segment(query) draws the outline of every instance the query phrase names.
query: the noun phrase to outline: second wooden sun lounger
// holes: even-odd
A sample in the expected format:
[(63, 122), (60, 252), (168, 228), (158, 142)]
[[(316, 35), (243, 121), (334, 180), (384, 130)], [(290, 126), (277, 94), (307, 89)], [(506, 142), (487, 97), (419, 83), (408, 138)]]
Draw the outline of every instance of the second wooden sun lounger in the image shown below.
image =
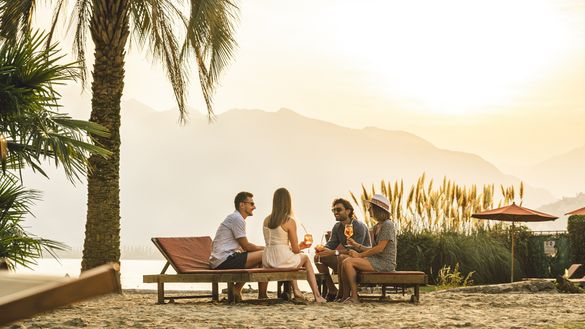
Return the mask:
[[(296, 268), (286, 269), (282, 268), (274, 269), (257, 268), (247, 269), (214, 270), (209, 267), (212, 239), (208, 236), (203, 237), (170, 237), (164, 238), (160, 237), (151, 239), (165, 258), (167, 262), (160, 274), (143, 276), (143, 283), (157, 283), (158, 303), (162, 304), (167, 300), (190, 298), (210, 297), (215, 301), (219, 301), (219, 294), (218, 283), (227, 283), (228, 302), (234, 302), (233, 289), (234, 282), (256, 282), (285, 281), (285, 295), (287, 299), (291, 298), (290, 280), (306, 280), (307, 275), (305, 270)], [(212, 283), (212, 295), (165, 296), (165, 283)], [(170, 265), (178, 274), (164, 274)]]
[(118, 269), (117, 265), (104, 265), (82, 273), (79, 278), (28, 275), (9, 273), (0, 273), (0, 326), (44, 312), (65, 305), (99, 295), (121, 291)]

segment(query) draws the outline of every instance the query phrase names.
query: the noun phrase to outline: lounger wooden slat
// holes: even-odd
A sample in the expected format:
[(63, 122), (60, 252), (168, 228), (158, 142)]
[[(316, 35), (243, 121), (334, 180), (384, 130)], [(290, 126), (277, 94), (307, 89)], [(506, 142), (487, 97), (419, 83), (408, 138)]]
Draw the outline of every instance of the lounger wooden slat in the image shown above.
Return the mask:
[[(267, 269), (263, 268), (218, 270), (210, 269), (208, 261), (211, 253), (211, 237), (205, 237), (152, 238), (153, 242), (167, 261), (167, 263), (160, 274), (143, 276), (143, 283), (157, 283), (158, 303), (163, 304), (167, 300), (172, 301), (176, 299), (207, 297), (210, 295), (196, 296), (165, 296), (165, 283), (212, 283), (212, 300), (219, 301), (218, 283), (228, 283), (228, 302), (234, 302), (234, 297), (231, 293), (235, 282), (259, 282), (304, 280), (308, 277), (305, 269)], [(290, 284), (285, 284), (286, 299), (292, 296)], [(178, 274), (164, 274), (170, 265)]]
[(118, 273), (115, 265), (104, 265), (83, 273), (79, 278), (66, 278), (25, 275), (10, 273), (0, 274), (0, 326), (46, 311), (65, 305), (92, 297), (109, 293), (120, 292), (121, 288)]
[(357, 281), (360, 284), (378, 284), (382, 286), (382, 294), (381, 298), (385, 298), (387, 287), (401, 288), (403, 292), (408, 288), (413, 288), (414, 292), (409, 301), (417, 304), (420, 300), (420, 285), (427, 285), (427, 277), (424, 272), (416, 271), (395, 271), (393, 272), (362, 272), (358, 274)]

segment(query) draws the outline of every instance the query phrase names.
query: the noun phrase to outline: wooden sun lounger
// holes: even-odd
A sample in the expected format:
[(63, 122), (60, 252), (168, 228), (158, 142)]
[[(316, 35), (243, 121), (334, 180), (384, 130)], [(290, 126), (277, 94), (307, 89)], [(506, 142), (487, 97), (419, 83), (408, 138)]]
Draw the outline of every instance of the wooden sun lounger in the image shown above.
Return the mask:
[[(407, 288), (413, 288), (414, 292), (409, 301), (413, 303), (418, 303), (420, 298), (420, 286), (427, 284), (427, 277), (424, 272), (416, 271), (395, 271), (393, 272), (364, 272), (358, 273), (357, 281), (358, 285), (380, 285), (382, 289), (380, 299), (385, 299), (388, 288), (394, 288), (394, 292), (400, 292), (405, 293)], [(326, 295), (327, 291), (324, 279), (324, 274), (320, 273), (316, 273), (316, 277), (319, 288), (323, 295)], [(334, 283), (338, 283), (338, 275), (333, 273), (332, 278)]]
[[(218, 283), (227, 283), (228, 302), (233, 303), (235, 299), (233, 293), (233, 287), (236, 282), (257, 282), (284, 281), (284, 294), (278, 296), (288, 299), (292, 298), (290, 280), (306, 280), (307, 275), (305, 270), (296, 268), (292, 269), (277, 268), (269, 269), (265, 268), (220, 270), (210, 269), (208, 261), (211, 253), (211, 237), (190, 237), (156, 238), (151, 239), (165, 258), (167, 262), (160, 274), (143, 276), (143, 283), (157, 283), (158, 299), (158, 304), (164, 304), (166, 300), (172, 301), (176, 299), (193, 298), (211, 298), (215, 301), (219, 301), (219, 294)], [(165, 296), (165, 283), (212, 283), (212, 295)], [(178, 274), (164, 274), (170, 265)]]
[(581, 264), (573, 264), (567, 269), (567, 273), (566, 274), (568, 279), (573, 278), (579, 273), (577, 272), (582, 272), (579, 274), (583, 274), (583, 265)]
[(85, 272), (78, 278), (58, 277), (31, 275), (26, 275), (11, 273), (0, 273), (0, 326), (19, 320), (75, 302), (99, 295), (121, 291), (119, 276), (116, 265), (104, 265)]
[(567, 270), (567, 277), (568, 281), (581, 286), (585, 286), (585, 266), (582, 265), (584, 264), (572, 264)]

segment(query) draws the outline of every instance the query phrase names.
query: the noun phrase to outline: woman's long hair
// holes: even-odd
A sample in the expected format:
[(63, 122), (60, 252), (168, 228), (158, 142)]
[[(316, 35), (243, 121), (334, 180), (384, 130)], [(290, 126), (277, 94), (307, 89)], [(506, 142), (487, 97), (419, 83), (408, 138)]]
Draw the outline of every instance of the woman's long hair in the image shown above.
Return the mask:
[(269, 217), (267, 228), (274, 229), (281, 225), (287, 221), (293, 216), (292, 203), (291, 196), (289, 192), (286, 188), (278, 188), (274, 193), (273, 200), (273, 204), (272, 211)]

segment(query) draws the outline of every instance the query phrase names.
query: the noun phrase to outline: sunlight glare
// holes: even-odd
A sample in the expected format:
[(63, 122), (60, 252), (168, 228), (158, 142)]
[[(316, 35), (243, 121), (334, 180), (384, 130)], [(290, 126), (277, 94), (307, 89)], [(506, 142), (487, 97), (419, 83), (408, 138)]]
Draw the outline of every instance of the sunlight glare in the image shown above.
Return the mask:
[[(355, 6), (341, 6), (336, 9), (347, 12), (338, 14), (346, 20), (338, 25), (343, 31), (339, 40), (342, 45), (343, 51), (377, 78), (376, 86), (389, 95), (418, 103), (427, 111), (444, 114), (461, 114), (481, 111), (490, 106), (499, 104), (520, 91), (520, 84), (539, 78), (567, 52), (569, 47), (568, 34), (558, 11), (547, 3), (539, 0), (501, 0), (479, 1), (453, 0), (440, 1), (426, 0), (406, 1), (375, 1), (367, 13), (357, 12)], [(355, 19), (358, 14), (360, 27), (346, 23), (350, 15)]]

